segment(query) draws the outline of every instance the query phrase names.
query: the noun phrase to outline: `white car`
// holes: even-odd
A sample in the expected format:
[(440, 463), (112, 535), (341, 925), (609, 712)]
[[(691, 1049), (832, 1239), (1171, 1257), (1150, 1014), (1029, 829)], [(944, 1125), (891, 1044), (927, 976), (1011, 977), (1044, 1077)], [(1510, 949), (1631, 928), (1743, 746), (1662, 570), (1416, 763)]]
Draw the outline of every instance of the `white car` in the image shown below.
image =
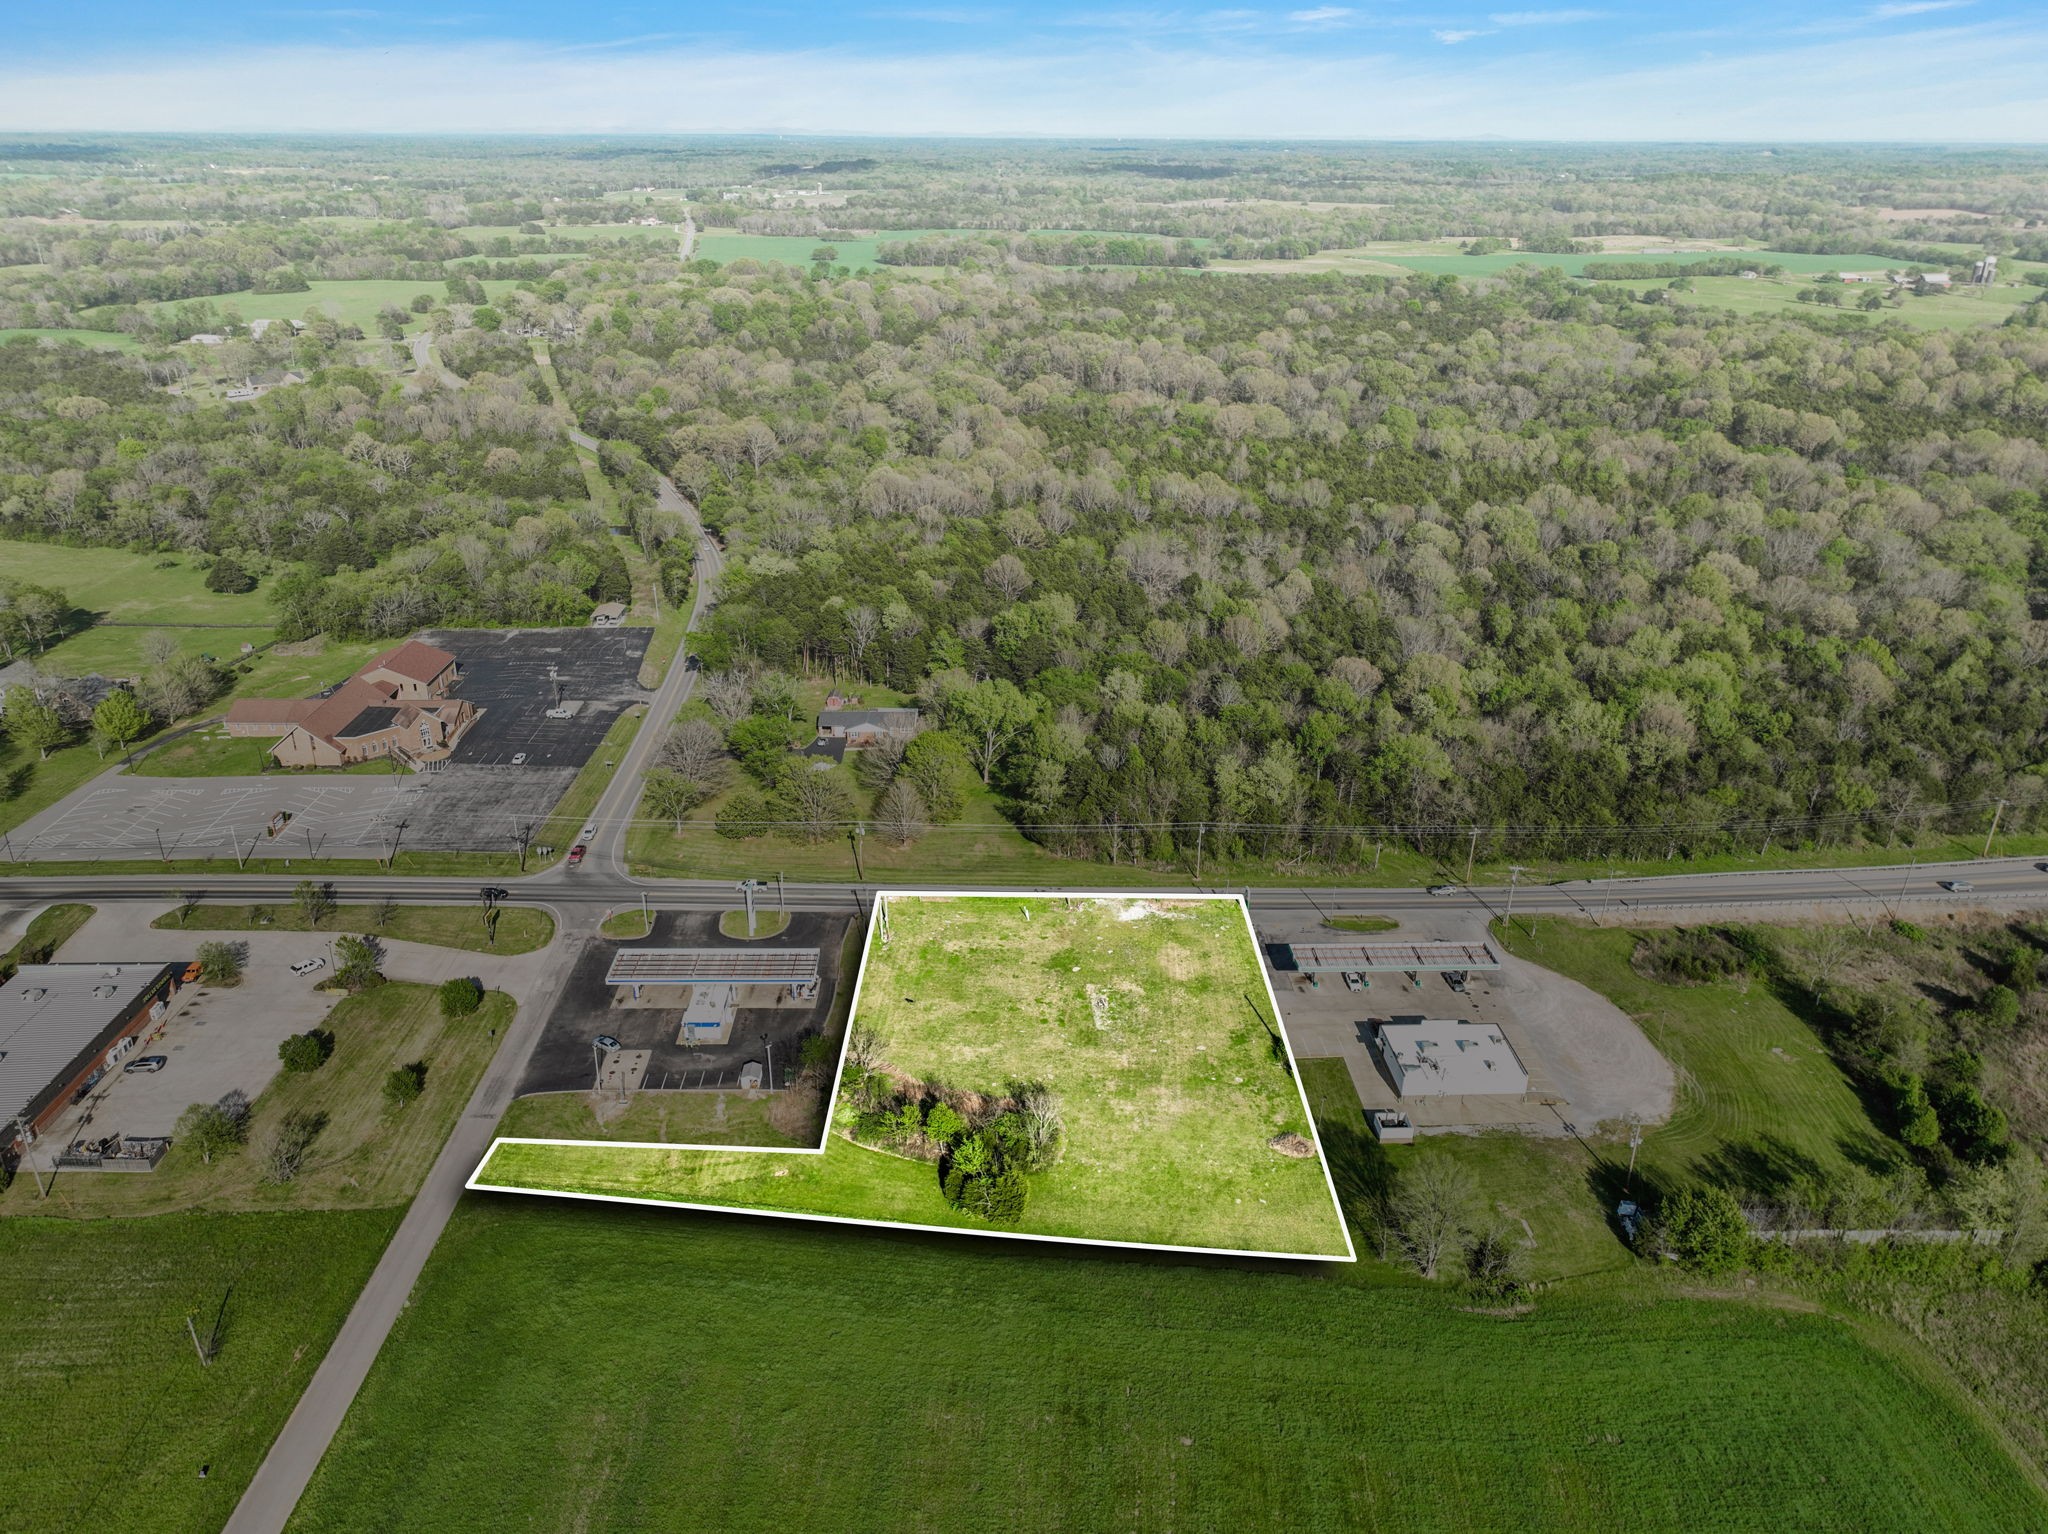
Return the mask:
[(587, 843), (596, 837), (598, 827), (593, 823), (583, 828), (578, 840)]
[(1458, 894), (1458, 886), (1450, 884), (1438, 884), (1429, 887), (1427, 893), (1433, 896), (1446, 896)]
[(552, 719), (567, 719), (573, 717), (574, 710), (567, 707), (554, 707), (545, 711), (545, 717)]
[(1960, 894), (1973, 892), (1974, 886), (1971, 881), (1965, 879), (1941, 880), (1939, 886), (1951, 893)]
[(515, 766), (524, 764), (527, 760), (527, 753), (522, 751), (514, 754), (510, 759), (510, 764)]
[(327, 962), (326, 957), (316, 957), (291, 965), (290, 970), (293, 975), (302, 977), (313, 974), (326, 967)]

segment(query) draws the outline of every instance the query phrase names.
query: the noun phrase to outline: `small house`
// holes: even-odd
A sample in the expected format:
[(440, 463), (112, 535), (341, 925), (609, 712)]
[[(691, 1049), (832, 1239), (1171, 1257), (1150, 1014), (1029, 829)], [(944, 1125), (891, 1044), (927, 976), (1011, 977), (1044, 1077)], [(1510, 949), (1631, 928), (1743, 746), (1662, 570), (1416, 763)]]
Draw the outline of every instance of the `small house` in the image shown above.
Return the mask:
[(817, 716), (817, 733), (820, 740), (843, 740), (849, 749), (872, 747), (888, 736), (910, 737), (917, 732), (921, 715), (919, 709), (906, 707), (862, 709), (829, 707)]

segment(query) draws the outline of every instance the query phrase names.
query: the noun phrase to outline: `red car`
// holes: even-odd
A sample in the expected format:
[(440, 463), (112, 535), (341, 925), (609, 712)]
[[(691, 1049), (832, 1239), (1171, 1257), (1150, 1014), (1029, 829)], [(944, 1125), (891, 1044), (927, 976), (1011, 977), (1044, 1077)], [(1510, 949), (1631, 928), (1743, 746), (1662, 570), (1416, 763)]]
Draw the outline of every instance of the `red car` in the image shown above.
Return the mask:
[(573, 867), (579, 865), (585, 856), (587, 849), (585, 844), (580, 843), (572, 846), (567, 857), (567, 865)]

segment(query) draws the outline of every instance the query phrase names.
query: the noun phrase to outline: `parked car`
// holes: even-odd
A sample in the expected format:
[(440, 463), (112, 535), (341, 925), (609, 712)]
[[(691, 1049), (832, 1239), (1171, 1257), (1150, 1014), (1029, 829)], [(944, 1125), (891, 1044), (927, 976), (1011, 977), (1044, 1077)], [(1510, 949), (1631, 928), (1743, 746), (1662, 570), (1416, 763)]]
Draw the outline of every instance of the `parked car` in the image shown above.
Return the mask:
[(327, 961), (324, 956), (318, 956), (291, 965), (290, 970), (293, 975), (302, 977), (313, 974), (326, 967)]
[(568, 719), (573, 717), (574, 710), (568, 707), (554, 707), (545, 711), (545, 717), (552, 719)]
[(587, 848), (583, 843), (578, 843), (571, 848), (567, 856), (567, 864), (571, 867), (579, 865), (586, 855)]
[(623, 1046), (617, 1038), (606, 1034), (596, 1037), (594, 1042), (597, 1047), (608, 1051), (619, 1051)]
[(1354, 992), (1362, 991), (1365, 987), (1365, 981), (1359, 972), (1343, 972), (1342, 978), (1348, 990)]
[(523, 765), (527, 760), (527, 753), (522, 751), (514, 754), (510, 759), (511, 765)]
[(1467, 994), (1469, 989), (1469, 980), (1468, 971), (1444, 971), (1444, 979), (1447, 985), (1454, 993)]
[(1951, 893), (1960, 894), (1973, 892), (1974, 886), (1972, 882), (1966, 879), (1941, 880), (1939, 886)]
[(1443, 896), (1454, 895), (1458, 893), (1458, 886), (1450, 884), (1437, 884), (1429, 887), (1427, 893), (1433, 896)]
[(164, 1069), (168, 1062), (165, 1055), (150, 1055), (133, 1060), (123, 1066), (124, 1073), (137, 1074), (155, 1073)]

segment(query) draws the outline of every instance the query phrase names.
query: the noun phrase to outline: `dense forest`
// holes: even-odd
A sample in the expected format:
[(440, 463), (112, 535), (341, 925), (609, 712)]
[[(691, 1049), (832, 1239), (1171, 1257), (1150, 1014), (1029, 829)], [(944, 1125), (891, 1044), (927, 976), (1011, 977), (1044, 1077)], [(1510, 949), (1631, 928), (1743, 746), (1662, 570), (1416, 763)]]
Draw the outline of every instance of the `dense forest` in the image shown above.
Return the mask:
[(589, 430), (631, 440), (694, 496), (737, 553), (707, 647), (720, 662), (872, 680), (922, 694), (941, 717), (990, 684), (1019, 691), (986, 775), (1048, 841), (1168, 857), (1205, 827), (1210, 849), (1358, 851), (1358, 839), (1478, 826), (1530, 828), (1523, 842), (1591, 854), (1667, 837), (1684, 850), (1988, 820), (1999, 799), (2024, 820), (2039, 804), (2048, 703), (2043, 588), (2048, 572), (2048, 334), (2017, 326), (1965, 335), (1872, 334), (1648, 308), (1546, 275), (1480, 282), (992, 274), (935, 282), (821, 282), (788, 270), (726, 271), (651, 291), (627, 285), (590, 307), (586, 334), (556, 353)]

